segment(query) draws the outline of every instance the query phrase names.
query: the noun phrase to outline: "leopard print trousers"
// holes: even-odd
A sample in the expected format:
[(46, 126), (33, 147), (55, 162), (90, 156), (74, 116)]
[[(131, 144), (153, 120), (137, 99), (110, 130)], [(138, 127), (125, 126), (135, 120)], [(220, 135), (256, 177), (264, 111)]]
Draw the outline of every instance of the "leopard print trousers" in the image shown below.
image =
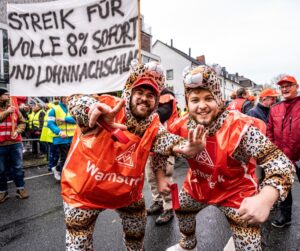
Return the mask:
[[(98, 215), (106, 209), (82, 209), (73, 207), (64, 202), (64, 209), (66, 228), (66, 251), (93, 251), (93, 233)], [(124, 243), (127, 251), (144, 251), (144, 237), (147, 219), (144, 198), (128, 206), (123, 208), (116, 209), (116, 211), (119, 215), (122, 221)]]
[[(206, 205), (194, 200), (185, 190), (181, 190), (179, 197), (181, 208), (178, 210), (176, 210), (176, 215), (178, 219), (179, 223), (180, 235), (180, 239), (179, 243), (182, 248), (189, 250), (195, 248), (197, 244), (197, 241), (195, 233), (196, 231), (196, 215), (204, 208), (209, 205)], [(227, 207), (217, 206), (225, 215), (228, 221), (233, 234), (236, 251), (248, 250), (251, 251), (261, 251), (261, 242), (260, 227), (258, 226), (248, 225), (245, 221), (241, 219), (236, 209)]]

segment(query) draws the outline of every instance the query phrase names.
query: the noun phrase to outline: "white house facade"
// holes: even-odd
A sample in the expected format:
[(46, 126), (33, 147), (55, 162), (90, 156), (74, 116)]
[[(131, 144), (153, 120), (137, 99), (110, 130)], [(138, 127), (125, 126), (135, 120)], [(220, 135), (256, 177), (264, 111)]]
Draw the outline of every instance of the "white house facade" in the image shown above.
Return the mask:
[(178, 103), (178, 107), (183, 110), (185, 107), (185, 99), (183, 82), (183, 78), (182, 74), (185, 67), (190, 66), (197, 65), (201, 64), (195, 60), (188, 55), (178, 50), (172, 46), (170, 46), (158, 40), (157, 40), (152, 47), (152, 52), (160, 57), (162, 65), (165, 71), (166, 77), (166, 86), (170, 87), (174, 92)]

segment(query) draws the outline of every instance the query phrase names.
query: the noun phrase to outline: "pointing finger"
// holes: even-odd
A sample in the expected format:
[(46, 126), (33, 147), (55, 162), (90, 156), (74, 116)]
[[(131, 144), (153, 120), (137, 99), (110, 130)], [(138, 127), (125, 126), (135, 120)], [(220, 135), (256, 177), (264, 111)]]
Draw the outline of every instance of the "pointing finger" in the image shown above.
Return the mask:
[(118, 113), (123, 107), (125, 102), (125, 100), (121, 100), (118, 104), (117, 102), (117, 105), (112, 109), (111, 114), (114, 115)]

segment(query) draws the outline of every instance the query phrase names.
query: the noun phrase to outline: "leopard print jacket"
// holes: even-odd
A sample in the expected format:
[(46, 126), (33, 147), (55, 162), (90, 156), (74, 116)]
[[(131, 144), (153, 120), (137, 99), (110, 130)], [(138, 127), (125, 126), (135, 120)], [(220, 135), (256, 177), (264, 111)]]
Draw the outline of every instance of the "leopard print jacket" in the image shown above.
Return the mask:
[[(279, 194), (279, 201), (283, 201), (286, 197), (291, 186), (294, 180), (295, 168), (291, 161), (257, 128), (253, 126), (250, 126), (241, 139), (241, 140), (232, 157), (244, 163), (247, 163), (251, 157), (255, 159), (260, 167), (264, 169), (265, 177), (263, 181), (260, 185), (260, 189), (267, 185), (271, 186), (278, 190)], [(210, 136), (214, 135), (221, 127), (229, 113), (229, 111), (223, 111), (219, 117), (207, 129)], [(166, 157), (156, 155), (153, 160), (152, 168), (155, 170), (162, 169), (166, 166)], [(188, 130), (196, 127), (196, 123), (190, 116), (188, 123)]]
[[(68, 104), (68, 108), (71, 115), (76, 121), (82, 132), (85, 133), (94, 128), (89, 128), (88, 123), (89, 118), (86, 110), (91, 107), (99, 101), (93, 96), (79, 95), (73, 95), (69, 97)], [(163, 125), (160, 125), (158, 131), (156, 138), (152, 146), (152, 152), (157, 153), (168, 156), (170, 155), (181, 156), (181, 155), (173, 152), (172, 150), (175, 145), (180, 146), (184, 145), (187, 141), (181, 137), (171, 134), (167, 131)], [(126, 119), (125, 125), (127, 126), (128, 131), (138, 136), (142, 136), (148, 127), (151, 122), (153, 114), (151, 114), (149, 118), (138, 122), (133, 116), (127, 107), (129, 107), (129, 100), (126, 99), (126, 95), (129, 98), (130, 94), (125, 95)]]

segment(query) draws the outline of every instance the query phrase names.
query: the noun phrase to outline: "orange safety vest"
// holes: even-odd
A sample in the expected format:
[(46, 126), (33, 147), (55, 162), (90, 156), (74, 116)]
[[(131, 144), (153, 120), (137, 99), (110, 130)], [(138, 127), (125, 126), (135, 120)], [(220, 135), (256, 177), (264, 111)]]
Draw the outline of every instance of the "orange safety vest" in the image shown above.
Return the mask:
[(247, 100), (242, 98), (237, 98), (230, 102), (227, 108), (227, 110), (237, 110), (241, 112), (242, 112), (242, 109), (244, 102)]
[[(202, 203), (209, 204), (215, 204), (228, 207), (239, 208), (240, 204), (245, 197), (253, 196), (258, 191), (256, 175), (255, 177), (256, 162), (252, 157), (248, 163), (242, 163), (231, 157), (241, 140), (241, 133), (251, 125), (253, 125), (264, 131), (266, 128), (264, 123), (258, 119), (246, 116), (235, 112), (229, 114), (221, 128), (212, 137), (208, 137), (206, 148), (194, 158), (188, 160), (190, 167), (184, 183), (183, 188), (196, 200)], [(171, 126), (170, 131), (186, 138), (188, 135), (187, 125), (188, 119), (188, 114)]]
[(172, 113), (170, 117), (167, 121), (164, 122), (164, 126), (167, 128), (179, 117), (178, 114), (177, 110), (176, 101), (173, 95), (169, 94), (165, 94), (161, 96), (160, 97), (159, 103), (162, 104), (164, 104), (170, 102), (172, 99)]
[[(159, 123), (159, 118), (157, 114), (145, 132), (142, 138), (127, 131), (123, 131), (130, 141), (126, 144), (112, 141), (110, 132), (98, 127), (95, 131), (82, 135), (77, 127), (72, 144), (62, 174), (62, 196), (64, 201), (75, 207), (90, 209), (108, 208), (112, 209), (124, 207), (142, 198), (142, 192), (144, 181), (144, 169), (153, 142), (157, 134)], [(118, 101), (117, 98), (110, 96), (101, 96), (100, 101), (114, 107)], [(116, 123), (124, 123), (125, 119), (125, 109), (122, 109), (117, 115), (115, 119)]]
[[(0, 142), (9, 141), (15, 141), (17, 142), (22, 141), (22, 138), (20, 134), (14, 139), (11, 138), (12, 130), (12, 116), (10, 113), (0, 124)], [(14, 128), (16, 130), (18, 119), (18, 110), (15, 110), (14, 114), (13, 112)], [(2, 109), (0, 109), (0, 112), (5, 111)]]

